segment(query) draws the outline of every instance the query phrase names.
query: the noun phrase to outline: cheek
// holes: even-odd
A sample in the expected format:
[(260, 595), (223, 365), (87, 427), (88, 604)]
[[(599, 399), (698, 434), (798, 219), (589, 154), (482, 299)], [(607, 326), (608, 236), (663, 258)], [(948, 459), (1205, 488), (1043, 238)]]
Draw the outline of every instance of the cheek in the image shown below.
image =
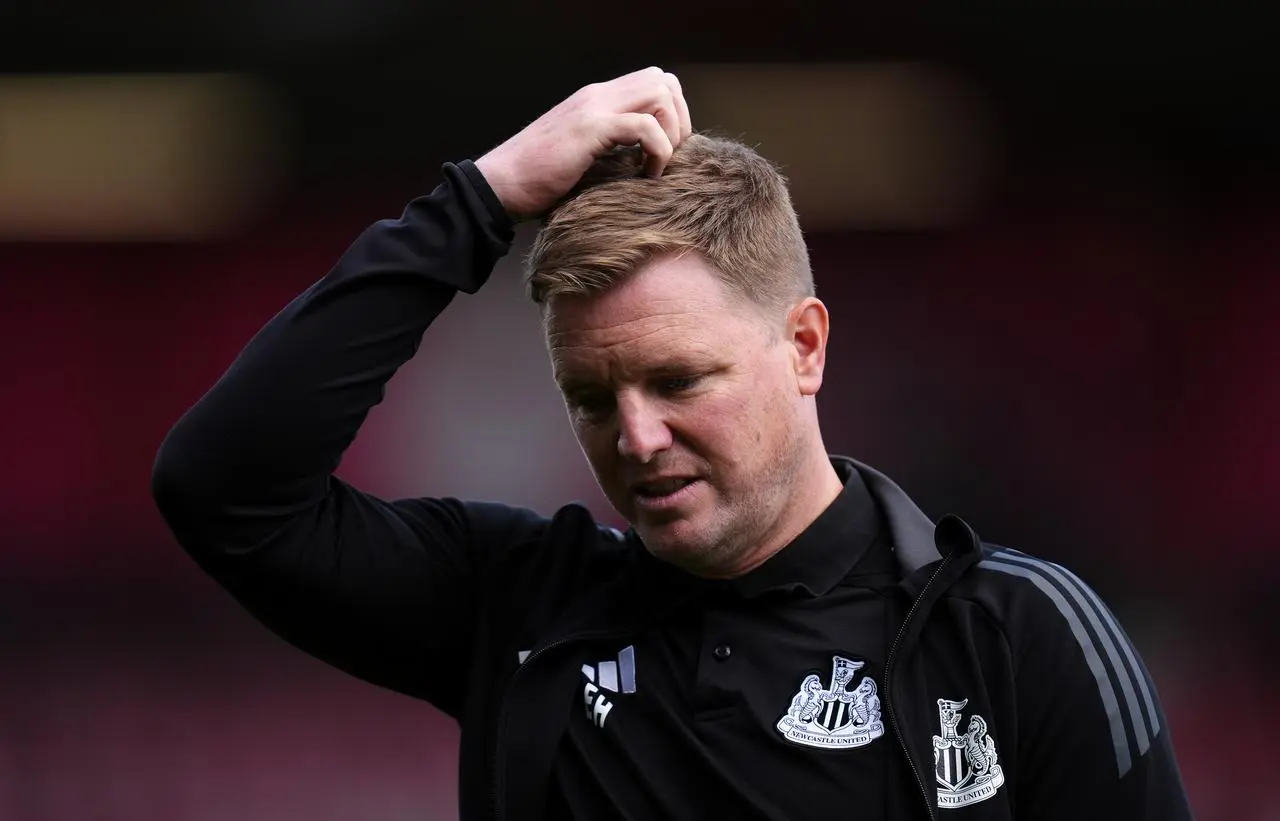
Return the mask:
[(599, 468), (606, 465), (617, 455), (616, 440), (610, 433), (601, 427), (584, 423), (575, 423), (573, 427), (576, 438), (582, 450), (593, 467)]
[(695, 441), (711, 455), (726, 459), (729, 468), (750, 461), (753, 450), (763, 437), (763, 421), (769, 416), (760, 398), (750, 388), (709, 397), (690, 411), (689, 420)]
[(769, 461), (776, 458), (776, 450), (788, 440), (795, 421), (794, 406), (788, 400), (786, 389), (769, 371), (757, 374), (736, 413), (734, 424), (739, 432), (739, 440), (752, 448), (756, 461)]

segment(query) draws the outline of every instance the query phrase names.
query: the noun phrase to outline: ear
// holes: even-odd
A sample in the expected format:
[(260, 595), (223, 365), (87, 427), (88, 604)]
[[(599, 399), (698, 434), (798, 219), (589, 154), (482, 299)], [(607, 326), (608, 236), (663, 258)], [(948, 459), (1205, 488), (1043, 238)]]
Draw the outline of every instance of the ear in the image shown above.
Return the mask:
[(792, 308), (788, 316), (787, 341), (792, 345), (792, 360), (798, 387), (802, 395), (811, 396), (816, 395), (821, 387), (825, 364), (825, 355), (829, 332), (829, 315), (824, 303), (815, 297), (808, 297)]

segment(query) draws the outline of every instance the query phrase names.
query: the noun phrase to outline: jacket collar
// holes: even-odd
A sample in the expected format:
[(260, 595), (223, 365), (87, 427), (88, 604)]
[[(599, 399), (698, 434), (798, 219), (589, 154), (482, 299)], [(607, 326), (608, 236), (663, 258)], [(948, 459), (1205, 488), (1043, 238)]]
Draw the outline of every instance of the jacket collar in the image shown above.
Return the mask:
[[(907, 494), (902, 488), (884, 474), (865, 464), (844, 456), (834, 455), (830, 457), (837, 470), (852, 470), (860, 474), (888, 523), (896, 555), (904, 576), (910, 576), (949, 555), (959, 560), (975, 557), (979, 551), (979, 540), (970, 526), (958, 517), (950, 514), (943, 517), (935, 524)], [(953, 564), (967, 566), (968, 562), (957, 561)]]
[(882, 473), (867, 465), (845, 456), (834, 455), (830, 458), (838, 471), (856, 471), (862, 478), (886, 519), (899, 563), (906, 576), (942, 558), (942, 554), (935, 542), (935, 524), (895, 482)]

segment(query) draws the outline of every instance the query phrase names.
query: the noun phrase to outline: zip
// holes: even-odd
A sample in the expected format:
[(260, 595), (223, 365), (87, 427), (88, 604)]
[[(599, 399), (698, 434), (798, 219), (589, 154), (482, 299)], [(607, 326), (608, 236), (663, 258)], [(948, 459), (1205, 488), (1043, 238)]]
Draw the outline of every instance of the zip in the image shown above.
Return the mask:
[(885, 688), (890, 697), (886, 701), (891, 723), (900, 746), (907, 760), (925, 803), (931, 821), (936, 821), (936, 814), (930, 801), (928, 792), (919, 770), (907, 746), (906, 741), (900, 730), (893, 698), (892, 680), (894, 668), (894, 662), (902, 639), (912, 618), (920, 605), (927, 597), (930, 588), (951, 560), (952, 555), (948, 554), (926, 582), (920, 593), (913, 602), (891, 646), (886, 663)]

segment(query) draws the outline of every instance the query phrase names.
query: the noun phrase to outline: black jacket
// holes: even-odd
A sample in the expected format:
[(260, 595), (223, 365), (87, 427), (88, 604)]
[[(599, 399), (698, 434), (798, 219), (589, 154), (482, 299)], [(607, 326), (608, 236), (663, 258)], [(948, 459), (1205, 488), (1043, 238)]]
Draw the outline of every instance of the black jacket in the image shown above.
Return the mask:
[[(570, 651), (579, 642), (630, 635), (666, 612), (650, 595), (662, 568), (634, 538), (599, 525), (581, 506), (567, 505), (550, 517), (506, 505), (443, 499), (382, 500), (361, 492), (332, 474), (392, 374), (415, 353), (426, 328), (458, 292), (475, 293), (512, 242), (512, 226), (474, 165), (445, 165), (443, 185), (409, 205), (400, 219), (376, 223), (355, 242), (334, 269), (263, 327), (219, 382), (176, 424), (159, 451), (153, 477), (154, 498), (178, 540), (199, 564), (269, 628), (301, 649), (362, 679), (427, 701), (460, 721), (460, 799), (463, 818), (538, 818), (545, 803), (547, 774), (581, 672)], [(1111, 614), (1083, 583), (1057, 566), (982, 543), (965, 522), (949, 515), (934, 525), (893, 482), (865, 465), (835, 457), (839, 470), (860, 472), (887, 519), (903, 577), (905, 607), (886, 669), (882, 700), (890, 731), (919, 787), (892, 810), (895, 818), (1046, 819), (1180, 819), (1190, 817), (1167, 726), (1149, 675)], [(943, 732), (939, 699), (964, 701), (962, 722)], [(967, 769), (981, 774), (952, 795), (937, 779)]]

